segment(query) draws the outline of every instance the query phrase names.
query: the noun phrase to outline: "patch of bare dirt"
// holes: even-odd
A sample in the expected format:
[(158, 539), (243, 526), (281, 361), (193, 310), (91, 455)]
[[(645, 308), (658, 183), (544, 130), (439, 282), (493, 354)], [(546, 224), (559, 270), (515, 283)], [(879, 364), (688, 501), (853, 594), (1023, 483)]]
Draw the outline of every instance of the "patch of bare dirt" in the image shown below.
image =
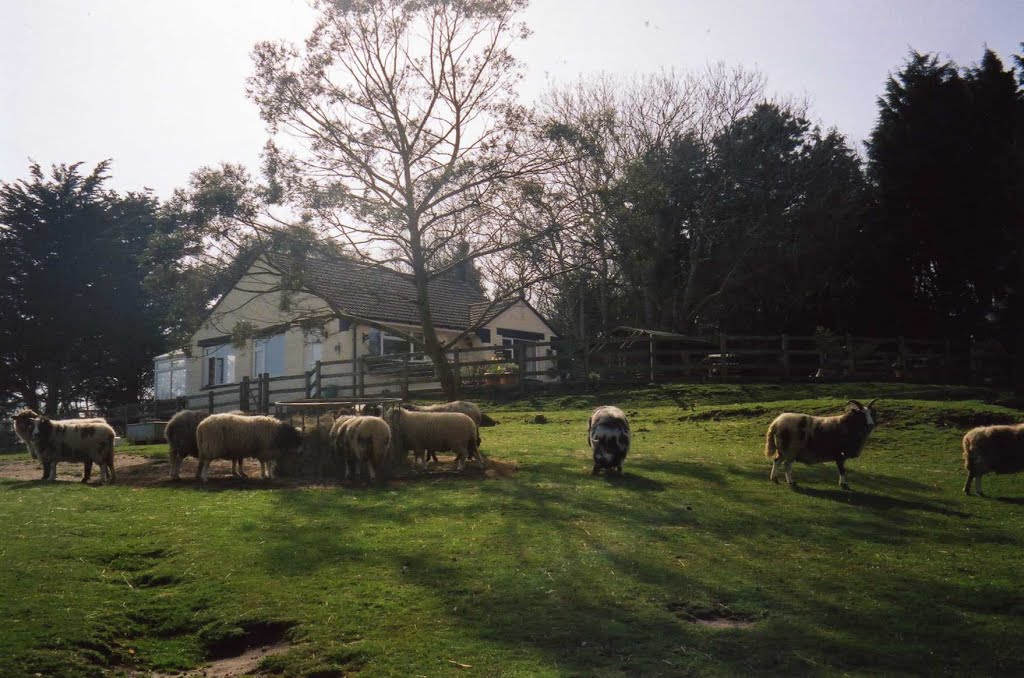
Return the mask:
[[(168, 461), (127, 453), (115, 454), (114, 466), (117, 476), (116, 484), (134, 487), (181, 486), (196, 486), (195, 475), (198, 463), (193, 457), (183, 460), (180, 480), (170, 480)], [(476, 461), (468, 462), (462, 474), (457, 472), (454, 456), (439, 455), (439, 461), (429, 464), (426, 470), (403, 467), (398, 469), (386, 483), (390, 486), (399, 486), (407, 483), (448, 478), (471, 480), (511, 478), (518, 470), (516, 462), (487, 457), (482, 470)], [(237, 478), (230, 475), (231, 465), (229, 460), (215, 460), (210, 466), (208, 487), (212, 489), (251, 489), (330, 486), (341, 484), (336, 479), (290, 478), (268, 480), (259, 478), (259, 462), (248, 458), (242, 467), (248, 478)], [(28, 482), (41, 480), (43, 467), (33, 459), (0, 461), (0, 477)], [(61, 463), (58, 467), (57, 482), (80, 482), (84, 468), (81, 464)], [(89, 484), (99, 484), (100, 474), (95, 466)], [(367, 485), (361, 479), (353, 485)]]
[(683, 621), (715, 629), (743, 629), (753, 627), (760, 620), (756, 615), (734, 611), (724, 604), (716, 603), (709, 605), (703, 605), (684, 602), (669, 603), (668, 608), (675, 616)]

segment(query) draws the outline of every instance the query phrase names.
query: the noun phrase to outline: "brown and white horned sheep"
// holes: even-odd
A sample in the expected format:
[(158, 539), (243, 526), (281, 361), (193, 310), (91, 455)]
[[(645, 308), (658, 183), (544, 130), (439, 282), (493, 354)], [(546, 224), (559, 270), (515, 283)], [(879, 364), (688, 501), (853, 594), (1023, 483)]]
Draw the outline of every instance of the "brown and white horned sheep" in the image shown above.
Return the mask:
[(106, 422), (100, 421), (85, 422), (81, 420), (55, 421), (40, 416), (34, 423), (31, 439), (38, 455), (48, 473), (48, 479), (55, 482), (58, 461), (85, 463), (87, 470), (82, 482), (88, 481), (88, 471), (94, 462), (100, 466), (102, 483), (106, 483), (109, 475), (110, 481), (117, 480), (113, 464), (115, 431)]
[(418, 464), (425, 465), (425, 458), (428, 450), (450, 450), (457, 456), (457, 470), (462, 471), (467, 458), (477, 455), (481, 468), (484, 461), (477, 448), (477, 426), (470, 417), (462, 413), (450, 412), (413, 412), (397, 407), (390, 411), (388, 421), (391, 429), (394, 448), (404, 456), (411, 449)]
[(845, 461), (860, 456), (867, 438), (876, 425), (877, 415), (872, 406), (878, 399), (871, 401), (867, 407), (855, 400), (848, 401), (846, 410), (842, 415), (823, 417), (792, 413), (782, 413), (769, 426), (766, 437), (765, 455), (772, 460), (771, 480), (777, 483), (776, 472), (781, 464), (784, 468), (787, 484), (795, 488), (790, 469), (794, 461), (809, 464), (835, 462), (839, 472), (840, 488), (849, 489), (845, 475)]
[(621, 475), (623, 462), (629, 451), (631, 440), (631, 432), (625, 413), (619, 408), (612, 406), (601, 406), (594, 410), (588, 422), (588, 442), (592, 450), (594, 465), (592, 474), (597, 475), (600, 469), (616, 469)]
[(350, 464), (354, 466), (353, 478), (361, 467), (367, 469), (371, 483), (375, 482), (377, 472), (382, 470), (388, 462), (391, 438), (391, 429), (382, 418), (373, 416), (344, 416), (336, 419), (331, 430), (331, 436), (336, 450), (343, 460), (343, 479), (348, 479)]
[[(41, 415), (30, 409), (25, 408), (15, 413), (12, 419), (16, 435), (26, 446), (32, 459), (40, 460), (36, 446), (32, 440), (32, 433), (35, 422)], [(74, 419), (54, 420), (60, 423), (78, 424), (95, 423), (108, 424), (104, 418), (76, 418)], [(84, 463), (82, 482), (86, 482), (90, 479), (93, 462), (87, 459)], [(43, 464), (43, 474), (42, 479), (46, 480), (49, 476), (49, 461)]]
[(1024, 471), (1024, 424), (1016, 425), (998, 425), (978, 427), (967, 432), (963, 438), (963, 458), (968, 475), (963, 489), (964, 493), (970, 495), (970, 482), (974, 480), (977, 494), (983, 497), (982, 484), (982, 476), (987, 473), (1008, 474)]
[(273, 462), (282, 456), (297, 452), (302, 444), (302, 435), (293, 425), (269, 416), (248, 416), (227, 413), (210, 415), (199, 424), (196, 430), (199, 464), (197, 478), (206, 484), (210, 462), (218, 458), (241, 460), (247, 457), (256, 457), (260, 462), (262, 478), (274, 478)]

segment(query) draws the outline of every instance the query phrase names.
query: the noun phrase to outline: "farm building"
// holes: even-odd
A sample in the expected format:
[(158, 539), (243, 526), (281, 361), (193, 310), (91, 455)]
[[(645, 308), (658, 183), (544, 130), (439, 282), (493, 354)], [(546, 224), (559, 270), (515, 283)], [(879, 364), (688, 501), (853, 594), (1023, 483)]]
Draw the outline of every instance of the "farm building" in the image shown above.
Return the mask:
[[(343, 258), (308, 258), (301, 264), (301, 292), (283, 290), (282, 279), (297, 273), (287, 258), (260, 255), (210, 311), (206, 320), (191, 338), (190, 348), (154, 358), (157, 400), (186, 396), (192, 401), (212, 389), (223, 390), (266, 374), (273, 382), (273, 392), (291, 391), (290, 397), (301, 397), (318, 362), (323, 365), (319, 378), (324, 395), (353, 395), (357, 390), (369, 394), (391, 390), (375, 386), (394, 382), (398, 371), (407, 378), (429, 378), (434, 372), (428, 357), (415, 352), (413, 343), (373, 325), (391, 326), (416, 336), (420, 327), (414, 287), (409, 277), (395, 270)], [(446, 342), (461, 336), (455, 344), (461, 350), (495, 348), (494, 352), (479, 350), (471, 353), (509, 361), (524, 357), (531, 360), (531, 371), (545, 372), (549, 348), (536, 348), (537, 343), (550, 342), (556, 333), (531, 305), (522, 299), (495, 304), (457, 273), (430, 282), (431, 311), (440, 339)], [(345, 317), (339, 317), (332, 309), (340, 309)], [(240, 334), (249, 338), (236, 342)]]

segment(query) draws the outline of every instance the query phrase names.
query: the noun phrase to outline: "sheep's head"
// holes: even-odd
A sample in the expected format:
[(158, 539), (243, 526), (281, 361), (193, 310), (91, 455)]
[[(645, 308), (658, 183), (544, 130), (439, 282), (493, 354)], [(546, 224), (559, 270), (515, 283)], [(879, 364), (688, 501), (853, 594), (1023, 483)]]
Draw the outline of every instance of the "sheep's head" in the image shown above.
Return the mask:
[(872, 407), (877, 400), (877, 398), (869, 403), (866, 407), (858, 401), (854, 400), (850, 400), (847, 404), (846, 411), (855, 413), (861, 417), (869, 432), (877, 425), (877, 412)]
[(30, 409), (22, 409), (15, 414), (12, 419), (15, 430), (19, 437), (26, 439), (32, 435), (35, 421), (39, 418), (38, 414)]
[(52, 437), (53, 426), (52, 422), (46, 417), (37, 418), (32, 429), (31, 437), (34, 442), (44, 443)]
[(281, 422), (275, 433), (274, 442), (274, 448), (285, 454), (290, 454), (298, 452), (302, 446), (303, 438), (301, 430), (285, 422)]

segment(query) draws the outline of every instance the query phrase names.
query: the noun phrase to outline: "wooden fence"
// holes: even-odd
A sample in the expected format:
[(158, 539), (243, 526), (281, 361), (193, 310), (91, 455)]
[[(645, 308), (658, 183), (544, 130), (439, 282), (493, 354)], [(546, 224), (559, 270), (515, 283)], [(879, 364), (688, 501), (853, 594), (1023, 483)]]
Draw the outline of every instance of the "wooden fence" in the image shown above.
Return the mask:
[[(821, 337), (784, 335), (762, 336), (720, 334), (712, 337), (646, 336), (604, 339), (579, 343), (550, 342), (504, 347), (457, 348), (449, 353), (459, 394), (480, 397), (521, 394), (530, 391), (580, 387), (605, 387), (684, 382), (767, 381), (892, 381), (1000, 385), (1010, 384), (1015, 361), (1005, 352), (974, 346), (955, 349), (948, 340), (853, 336)], [(432, 365), (419, 354), (396, 354), (347, 360), (317, 362), (311, 370), (295, 375), (244, 377), (240, 382), (216, 386), (178, 399), (143, 403), (115, 409), (106, 415), (116, 425), (169, 418), (177, 409), (201, 409), (216, 413), (234, 410), (269, 412), (274, 401), (379, 396), (437, 395), (441, 390)]]

